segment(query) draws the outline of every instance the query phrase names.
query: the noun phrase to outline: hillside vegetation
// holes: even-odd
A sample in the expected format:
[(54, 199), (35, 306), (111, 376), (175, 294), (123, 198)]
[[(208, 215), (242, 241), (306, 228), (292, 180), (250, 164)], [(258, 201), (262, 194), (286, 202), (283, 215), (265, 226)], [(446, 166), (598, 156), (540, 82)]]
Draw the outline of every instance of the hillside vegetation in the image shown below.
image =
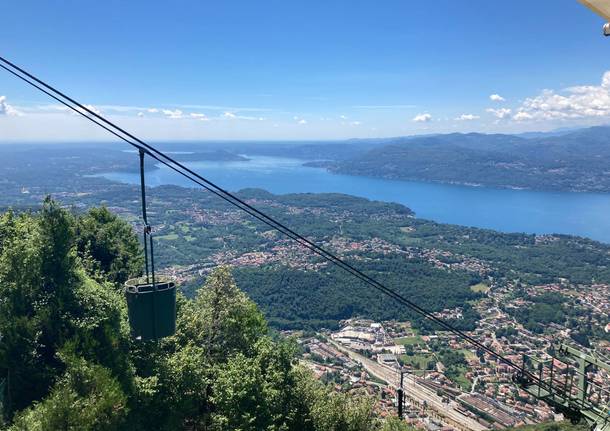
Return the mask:
[(271, 339), (267, 329), (267, 323), (255, 304), (237, 287), (228, 268), (222, 267), (213, 272), (192, 301), (178, 295), (177, 334), (160, 342), (136, 342), (130, 338), (121, 286), (126, 277), (136, 273), (142, 262), (135, 235), (128, 225), (104, 209), (95, 209), (76, 217), (48, 199), (40, 212), (17, 215), (10, 211), (0, 216), (0, 389), (0, 421), (9, 431), (94, 430), (346, 430), (405, 429), (391, 421), (384, 425), (373, 416), (371, 401), (365, 397), (352, 398), (332, 392), (295, 363), (295, 347), (290, 341)]
[(555, 422), (530, 425), (515, 428), (511, 428), (511, 430), (518, 431), (587, 431), (591, 428), (585, 423), (573, 424), (567, 421), (563, 422)]
[(610, 191), (610, 127), (593, 127), (558, 136), (546, 136), (528, 139), (512, 135), (471, 133), (467, 134), (457, 133), (417, 138), (398, 138), (384, 141), (377, 147), (347, 160), (339, 160), (322, 165), (334, 172), (406, 180), (420, 180), (450, 183), (545, 190), (578, 191)]

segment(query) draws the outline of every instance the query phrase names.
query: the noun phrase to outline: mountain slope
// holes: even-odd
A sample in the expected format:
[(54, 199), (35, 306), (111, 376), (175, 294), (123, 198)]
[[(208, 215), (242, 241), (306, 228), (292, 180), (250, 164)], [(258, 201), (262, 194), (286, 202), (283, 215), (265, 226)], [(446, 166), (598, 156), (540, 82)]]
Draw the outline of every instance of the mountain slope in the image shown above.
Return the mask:
[(596, 127), (580, 130), (560, 136), (550, 136), (526, 139), (518, 136), (495, 134), (489, 135), (477, 133), (463, 134), (458, 133), (417, 138), (405, 141), (399, 138), (392, 142), (345, 161), (337, 161), (324, 165), (333, 172), (405, 180), (417, 180), (499, 187), (571, 191), (610, 191), (610, 127)]

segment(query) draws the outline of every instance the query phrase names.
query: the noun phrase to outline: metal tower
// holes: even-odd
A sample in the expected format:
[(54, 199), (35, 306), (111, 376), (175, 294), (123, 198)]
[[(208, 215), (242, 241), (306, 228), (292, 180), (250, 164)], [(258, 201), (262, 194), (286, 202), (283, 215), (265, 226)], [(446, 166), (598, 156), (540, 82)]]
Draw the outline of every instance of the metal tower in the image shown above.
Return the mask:
[[(575, 423), (583, 419), (597, 431), (610, 431), (610, 381), (606, 381), (599, 384), (592, 381), (589, 373), (595, 368), (602, 369), (610, 372), (610, 365), (593, 356), (572, 347), (562, 344), (550, 360), (542, 360), (524, 355), (523, 360), (522, 370), (515, 375), (515, 381), (527, 392), (538, 399), (545, 401), (549, 405)], [(530, 376), (538, 376), (534, 379)]]

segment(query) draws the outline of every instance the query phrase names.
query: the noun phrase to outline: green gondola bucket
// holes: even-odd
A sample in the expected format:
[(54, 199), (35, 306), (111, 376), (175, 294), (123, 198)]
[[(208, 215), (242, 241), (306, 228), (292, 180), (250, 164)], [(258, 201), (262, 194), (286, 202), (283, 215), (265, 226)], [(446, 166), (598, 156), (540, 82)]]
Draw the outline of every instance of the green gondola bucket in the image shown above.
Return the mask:
[(144, 278), (129, 279), (124, 286), (128, 309), (128, 314), (132, 337), (141, 341), (155, 340), (173, 335), (176, 327), (176, 287), (174, 282), (163, 278), (156, 280), (154, 286)]

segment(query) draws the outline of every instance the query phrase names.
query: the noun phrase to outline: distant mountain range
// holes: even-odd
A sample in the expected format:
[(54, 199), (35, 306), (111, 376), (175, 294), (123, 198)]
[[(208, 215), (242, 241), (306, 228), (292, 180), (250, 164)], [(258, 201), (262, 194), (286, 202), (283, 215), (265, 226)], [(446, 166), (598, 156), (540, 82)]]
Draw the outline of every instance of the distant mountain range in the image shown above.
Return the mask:
[(358, 140), (358, 146), (349, 158), (331, 158), (327, 161), (315, 162), (307, 165), (325, 167), (332, 172), (404, 180), (416, 180), (507, 188), (518, 188), (542, 190), (610, 192), (610, 127), (605, 126), (569, 131), (561, 131), (523, 136), (500, 134), (463, 133), (373, 140)]

